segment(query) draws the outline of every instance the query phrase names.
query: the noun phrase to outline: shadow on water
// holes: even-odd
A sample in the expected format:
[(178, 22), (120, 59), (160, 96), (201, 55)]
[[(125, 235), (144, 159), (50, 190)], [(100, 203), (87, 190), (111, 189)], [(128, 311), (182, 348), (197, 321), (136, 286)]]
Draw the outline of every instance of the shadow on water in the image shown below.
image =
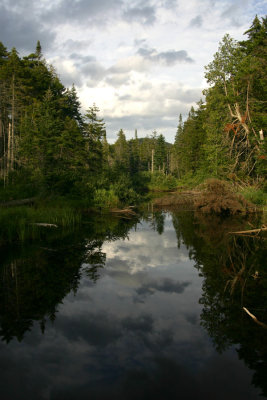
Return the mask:
[[(114, 241), (127, 238), (137, 225), (135, 220), (123, 220), (106, 216), (92, 219), (76, 231), (52, 232), (43, 239), (21, 246), (8, 246), (1, 249), (0, 282), (0, 335), (3, 342), (24, 341), (26, 332), (30, 332), (36, 322), (40, 325), (40, 329), (44, 334), (48, 321), (55, 321), (60, 306), (69, 293), (77, 293), (84, 275), (94, 287), (101, 281), (102, 273), (110, 269), (107, 279), (113, 277), (128, 282), (130, 275), (141, 282), (134, 293), (140, 298), (132, 297), (135, 308), (144, 307), (157, 292), (162, 300), (169, 293), (179, 296), (192, 283), (174, 281), (169, 278), (161, 281), (150, 279), (143, 272), (132, 274), (126, 273), (121, 261), (115, 253), (114, 258), (117, 269), (113, 271), (111, 260), (107, 267), (107, 253), (103, 248)], [(267, 352), (266, 329), (256, 323), (242, 308), (246, 307), (261, 323), (267, 324), (267, 293), (266, 240), (258, 237), (254, 238), (231, 235), (230, 231), (241, 230), (249, 221), (239, 218), (222, 219), (189, 212), (171, 212), (172, 222), (176, 236), (178, 249), (185, 246), (202, 280), (200, 323), (208, 333), (218, 353), (223, 353), (234, 347), (239, 357), (253, 372), (253, 385), (261, 390), (263, 395), (267, 396)], [(183, 399), (209, 398), (209, 374), (197, 377), (189, 372), (190, 368), (171, 356), (167, 351), (168, 346), (173, 346), (174, 336), (167, 328), (160, 331), (154, 328), (155, 321), (148, 312), (135, 316), (123, 316), (90, 310), (87, 334), (86, 338), (100, 353), (101, 362), (96, 360), (95, 383), (85, 384), (72, 383), (68, 392), (58, 386), (53, 396), (46, 398), (72, 399), (78, 390), (80, 398), (101, 399), (124, 398), (155, 399), (164, 394), (164, 398), (175, 399), (180, 392)], [(142, 221), (162, 237), (166, 231), (166, 212), (145, 213)], [(116, 370), (104, 351), (110, 344), (111, 354), (118, 339), (125, 348), (119, 358), (125, 360), (126, 368)], [(81, 322), (74, 313), (71, 320), (59, 318), (59, 329), (70, 323), (71, 329), (66, 335), (69, 339), (78, 334)], [(97, 372), (101, 364), (108, 376), (103, 387)], [(143, 366), (140, 360), (134, 358), (140, 347), (146, 361)], [(149, 263), (148, 256), (141, 256), (144, 262)], [(201, 379), (206, 385), (204, 389)]]

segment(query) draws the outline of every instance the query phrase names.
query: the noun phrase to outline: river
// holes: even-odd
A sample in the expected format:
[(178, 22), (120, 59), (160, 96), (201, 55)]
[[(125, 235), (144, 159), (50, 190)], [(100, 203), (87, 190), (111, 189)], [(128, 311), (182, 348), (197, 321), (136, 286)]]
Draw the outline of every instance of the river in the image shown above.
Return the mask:
[(245, 222), (241, 217), (224, 219), (198, 215), (191, 212), (157, 212), (153, 213), (146, 212), (137, 220), (120, 219), (105, 216), (89, 219), (76, 230), (59, 232), (52, 229), (40, 239), (20, 246), (14, 245), (1, 248), (0, 283), (0, 341), (1, 367), (0, 389), (2, 400), (46, 399), (53, 400), (91, 399), (140, 399), (223, 399), (259, 399), (267, 396), (267, 350), (266, 327), (258, 324), (243, 310), (244, 306), (263, 323), (267, 323), (266, 307), (267, 303), (266, 239), (242, 237), (228, 233), (244, 226)]

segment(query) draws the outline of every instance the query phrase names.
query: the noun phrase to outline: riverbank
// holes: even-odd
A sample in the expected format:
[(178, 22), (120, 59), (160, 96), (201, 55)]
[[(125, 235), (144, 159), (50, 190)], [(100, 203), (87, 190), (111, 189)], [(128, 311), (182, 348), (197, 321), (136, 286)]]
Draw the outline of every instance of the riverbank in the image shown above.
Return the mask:
[(267, 193), (263, 191), (263, 189), (252, 187), (238, 188), (230, 183), (216, 179), (209, 179), (192, 189), (188, 190), (179, 190), (166, 196), (161, 197), (154, 200), (154, 205), (160, 207), (189, 208), (187, 209), (197, 210), (206, 213), (211, 213), (227, 215), (232, 215), (240, 213), (243, 214), (264, 210), (267, 204)]
[(95, 202), (84, 199), (61, 197), (50, 197), (46, 198), (34, 197), (23, 199), (7, 199), (0, 204), (0, 244), (13, 241), (22, 242), (26, 240), (33, 240), (51, 233), (51, 231), (75, 229), (92, 215), (110, 215), (117, 218), (131, 219), (138, 217), (138, 208), (144, 201), (152, 203), (154, 208), (159, 208), (187, 210), (194, 210), (204, 213), (211, 213), (223, 215), (247, 214), (267, 210), (267, 194), (260, 187), (248, 187), (241, 188), (227, 182), (211, 179), (189, 190), (184, 187), (177, 190), (170, 188), (169, 193), (154, 191), (130, 202), (119, 202), (115, 196), (107, 192), (99, 192)]

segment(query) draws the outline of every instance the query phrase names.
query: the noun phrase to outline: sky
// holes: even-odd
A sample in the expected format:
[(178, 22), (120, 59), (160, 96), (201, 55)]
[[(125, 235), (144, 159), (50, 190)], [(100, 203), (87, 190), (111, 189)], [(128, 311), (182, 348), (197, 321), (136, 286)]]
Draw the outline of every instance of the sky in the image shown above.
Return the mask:
[(9, 49), (16, 47), (22, 57), (35, 51), (37, 39), (41, 42), (43, 54), (48, 63), (53, 65), (66, 88), (75, 85), (82, 105), (83, 112), (95, 103), (106, 123), (108, 142), (115, 142), (119, 130), (123, 129), (128, 139), (132, 138), (136, 129), (140, 138), (150, 134), (155, 130), (164, 135), (167, 141), (173, 142), (177, 128), (179, 113), (185, 119), (191, 107), (196, 105), (202, 96), (202, 90), (207, 87), (204, 75), (205, 71), (204, 66), (211, 62), (221, 39), (227, 33), (237, 40), (242, 40), (245, 32), (250, 26), (256, 14), (261, 17), (267, 14), (267, 0), (98, 0), (11, 0), (0, 0), (0, 40)]

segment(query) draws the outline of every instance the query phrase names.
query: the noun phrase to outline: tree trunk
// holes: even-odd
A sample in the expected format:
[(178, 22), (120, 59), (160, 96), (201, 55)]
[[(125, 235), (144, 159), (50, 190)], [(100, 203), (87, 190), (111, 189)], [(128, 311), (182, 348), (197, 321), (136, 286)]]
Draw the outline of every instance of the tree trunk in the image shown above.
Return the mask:
[(8, 175), (10, 169), (11, 155), (11, 124), (9, 121), (8, 128), (8, 135), (7, 152), (7, 163), (6, 167), (7, 175)]
[(10, 162), (11, 170), (15, 169), (14, 168), (14, 130), (15, 112), (15, 76), (13, 73), (12, 82), (12, 120), (11, 139), (11, 147)]

